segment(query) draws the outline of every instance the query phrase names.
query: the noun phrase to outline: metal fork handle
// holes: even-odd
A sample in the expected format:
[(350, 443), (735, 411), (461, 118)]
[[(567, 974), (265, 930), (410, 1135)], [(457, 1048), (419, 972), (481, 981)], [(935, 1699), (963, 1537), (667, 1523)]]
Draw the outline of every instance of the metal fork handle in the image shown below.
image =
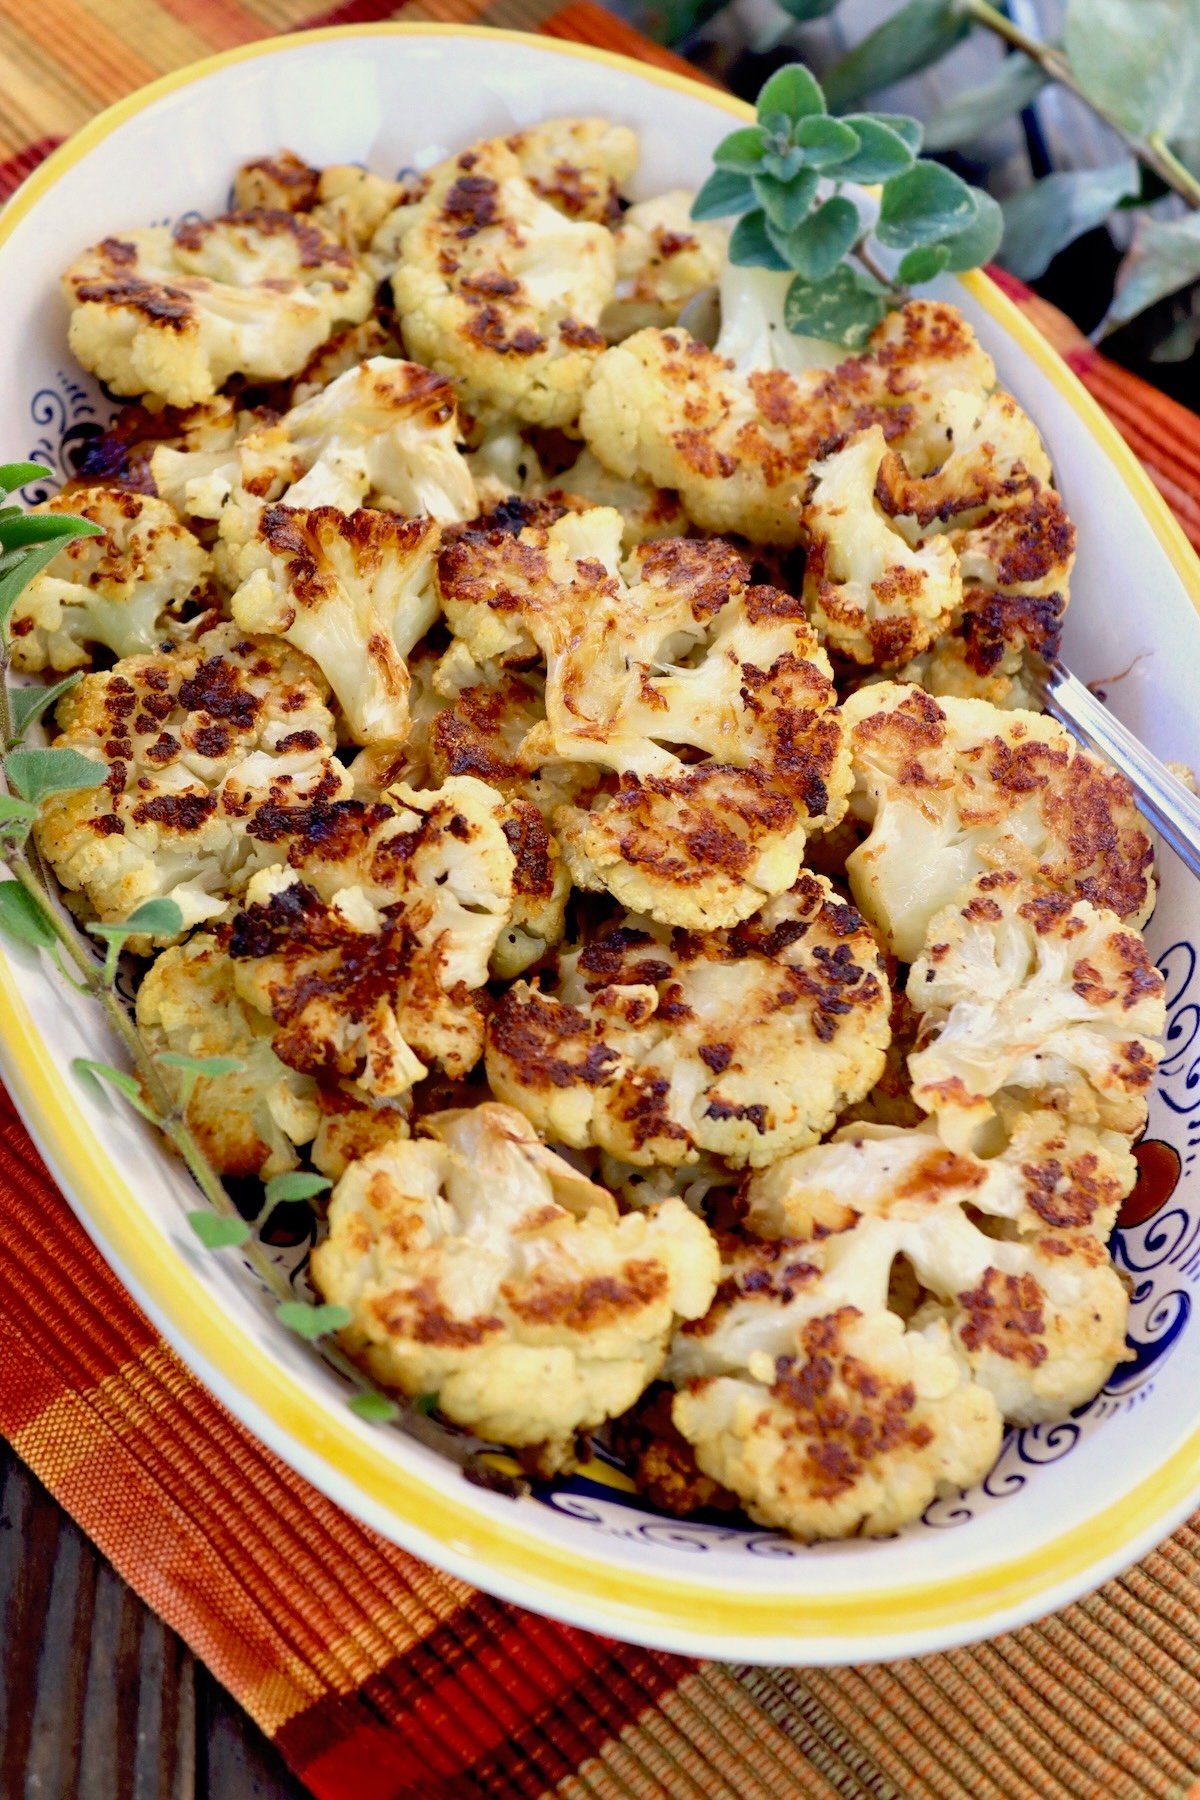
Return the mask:
[(1045, 708), (1088, 747), (1106, 759), (1126, 776), (1137, 794), (1140, 808), (1165, 842), (1172, 848), (1193, 875), (1200, 876), (1200, 800), (1138, 739), (1090, 689), (1059, 662), (1048, 659), (1041, 687)]

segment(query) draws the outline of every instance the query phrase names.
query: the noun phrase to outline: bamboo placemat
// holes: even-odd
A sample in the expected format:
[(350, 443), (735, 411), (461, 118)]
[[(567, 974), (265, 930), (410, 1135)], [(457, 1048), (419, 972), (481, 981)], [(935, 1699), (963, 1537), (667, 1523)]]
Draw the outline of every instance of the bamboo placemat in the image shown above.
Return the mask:
[[(1056, 1617), (977, 1648), (888, 1665), (830, 1671), (723, 1667), (624, 1647), (497, 1603), (421, 1565), (335, 1509), (255, 1441), (195, 1382), (120, 1288), (49, 1181), (10, 1106), (0, 1106), (0, 1429), (137, 1592), (179, 1632), (271, 1736), (314, 1792), (331, 1800), (469, 1800), (469, 1796), (557, 1796), (564, 1800), (816, 1800), (936, 1796), (943, 1800), (1200, 1800), (1200, 1521), (1192, 1521), (1134, 1571)], [(377, 0), (353, 0), (315, 15), (308, 0), (0, 0), (0, 197), (64, 136), (125, 91), (209, 52), (301, 26), (374, 21), (400, 10)], [(1108, 410), (1200, 545), (1200, 421), (1098, 355), (1061, 314), (1009, 283), (1023, 306)], [(467, 20), (541, 31), (671, 63), (673, 59), (588, 0), (414, 0), (405, 18)]]

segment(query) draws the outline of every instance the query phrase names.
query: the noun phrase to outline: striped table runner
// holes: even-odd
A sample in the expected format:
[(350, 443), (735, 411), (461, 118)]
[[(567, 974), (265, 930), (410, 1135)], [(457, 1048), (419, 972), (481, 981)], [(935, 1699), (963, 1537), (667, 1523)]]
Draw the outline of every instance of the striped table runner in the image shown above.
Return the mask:
[[(115, 1281), (49, 1180), (15, 1115), (0, 1095), (0, 1430), (139, 1594), (184, 1638), (274, 1740), (292, 1766), (321, 1800), (471, 1800), (471, 1796), (555, 1796), (565, 1800), (817, 1800), (935, 1796), (950, 1800), (1200, 1800), (1200, 1531), (1194, 1521), (1132, 1573), (1057, 1617), (979, 1648), (890, 1665), (829, 1671), (736, 1668), (633, 1649), (520, 1612), (429, 1569), (341, 1513), (254, 1440), (192, 1378)], [(64, 137), (120, 94), (194, 58), (280, 30), (387, 18), (400, 9), (378, 0), (350, 0), (316, 14), (305, 0), (0, 0), (0, 198)], [(1064, 318), (1021, 288), (1016, 297), (1111, 414), (1200, 546), (1200, 422), (1098, 355)], [(414, 0), (403, 16), (529, 28), (667, 62), (674, 60), (588, 0)]]

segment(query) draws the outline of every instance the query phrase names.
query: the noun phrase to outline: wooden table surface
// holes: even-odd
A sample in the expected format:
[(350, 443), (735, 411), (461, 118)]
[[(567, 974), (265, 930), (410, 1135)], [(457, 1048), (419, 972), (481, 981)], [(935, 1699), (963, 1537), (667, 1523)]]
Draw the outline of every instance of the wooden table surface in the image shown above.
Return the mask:
[(0, 1800), (301, 1800), (308, 1792), (287, 1770), (274, 1748), (179, 1639), (137, 1598), (4, 1442), (0, 1444)]

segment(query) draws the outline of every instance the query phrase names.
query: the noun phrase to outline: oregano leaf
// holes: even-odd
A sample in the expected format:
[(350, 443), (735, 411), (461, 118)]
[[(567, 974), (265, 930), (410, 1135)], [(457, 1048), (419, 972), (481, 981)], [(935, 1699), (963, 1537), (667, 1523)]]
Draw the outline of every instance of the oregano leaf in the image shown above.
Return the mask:
[(863, 115), (895, 132), (913, 153), (914, 157), (920, 152), (924, 138), (924, 127), (920, 121), (908, 115), (899, 115), (874, 111), (867, 115)]
[(691, 218), (701, 221), (743, 213), (756, 205), (753, 178), (730, 170), (716, 169), (703, 184), (696, 195), (691, 208)]
[(859, 140), (859, 149), (837, 168), (837, 179), (867, 184), (889, 180), (912, 164), (915, 154), (904, 138), (890, 125), (867, 114), (847, 115), (843, 122), (853, 128)]
[(1056, 254), (1085, 233), (1101, 224), (1122, 199), (1138, 194), (1141, 184), (1139, 167), (1133, 157), (1127, 157), (1105, 168), (1062, 171), (1035, 182), (1008, 199), (1002, 206), (1004, 230), (1003, 265), (1022, 280), (1031, 281), (1042, 275)]
[(64, 540), (103, 535), (103, 528), (93, 522), (72, 515), (19, 513), (0, 519), (0, 544), (6, 550), (57, 541), (57, 548), (62, 549)]
[(787, 255), (789, 265), (809, 282), (820, 282), (830, 275), (856, 240), (860, 231), (859, 213), (853, 202), (844, 196), (837, 196), (828, 200), (783, 239), (775, 238), (776, 246)]
[(239, 1072), (246, 1066), (241, 1059), (221, 1056), (197, 1057), (175, 1052), (163, 1052), (155, 1058), (159, 1064), (202, 1078), (211, 1079)]
[(795, 145), (804, 152), (804, 164), (810, 168), (822, 170), (841, 166), (860, 149), (860, 140), (856, 131), (841, 120), (826, 116), (814, 116), (800, 121), (794, 133)]
[(211, 1250), (238, 1246), (247, 1242), (252, 1236), (251, 1228), (247, 1222), (238, 1218), (224, 1217), (207, 1210), (192, 1210), (186, 1214), (189, 1225), (204, 1247)]
[(35, 685), (9, 688), (9, 700), (14, 742), (18, 741), (69, 691), (81, 681), (81, 672), (76, 671), (49, 687)]
[(301, 1301), (282, 1302), (276, 1309), (276, 1316), (282, 1324), (302, 1338), (311, 1341), (345, 1328), (352, 1322), (353, 1315), (347, 1307), (334, 1304), (313, 1304)]
[(0, 937), (38, 949), (52, 949), (57, 941), (54, 930), (38, 902), (19, 882), (9, 880), (0, 885)]
[(5, 772), (10, 786), (24, 799), (36, 803), (50, 793), (85, 789), (101, 785), (108, 775), (106, 765), (75, 750), (20, 747), (10, 751), (4, 761)]
[(348, 1407), (359, 1418), (372, 1423), (389, 1423), (398, 1418), (401, 1410), (396, 1403), (383, 1394), (372, 1390), (368, 1390), (355, 1395), (348, 1400)]
[(888, 311), (889, 297), (849, 264), (843, 263), (821, 282), (810, 282), (798, 275), (790, 285), (784, 303), (785, 324), (792, 333), (821, 339), (854, 351), (862, 349), (872, 332)]
[(333, 1183), (326, 1177), (304, 1171), (292, 1171), (272, 1177), (265, 1186), (265, 1195), (268, 1204), (272, 1206), (284, 1203), (306, 1200), (328, 1191)]
[(0, 564), (0, 625), (0, 631), (6, 631), (8, 620), (17, 600), (28, 585), (59, 553), (63, 546), (62, 540), (40, 544), (27, 550), (17, 549), (5, 552)]
[(120, 942), (132, 935), (144, 933), (155, 937), (176, 935), (183, 927), (183, 915), (178, 903), (167, 897), (159, 897), (141, 903), (123, 922), (91, 922), (87, 929), (95, 935)]
[(951, 239), (974, 221), (977, 214), (975, 191), (957, 175), (935, 163), (919, 161), (884, 185), (876, 234), (880, 242), (888, 247), (906, 251), (916, 246)]
[(764, 213), (760, 209), (745, 215), (739, 220), (731, 235), (728, 253), (730, 262), (738, 266), (752, 266), (784, 271), (790, 266), (785, 257), (781, 255), (769, 235)]
[(975, 142), (1030, 105), (1049, 79), (1038, 65), (1022, 54), (1004, 56), (994, 78), (989, 82), (954, 95), (926, 125), (925, 144), (930, 151), (940, 152)]
[(792, 124), (811, 116), (824, 114), (826, 109), (825, 96), (818, 81), (802, 63), (791, 63), (776, 71), (766, 82), (758, 95), (757, 104), (758, 117), (762, 120), (774, 113), (780, 113)]
[(949, 254), (946, 266), (950, 272), (960, 272), (979, 267), (995, 257), (1004, 236), (1004, 215), (999, 203), (981, 189), (970, 189), (974, 207), (974, 216), (962, 229), (941, 241)]
[(32, 462), (14, 462), (0, 465), (0, 491), (5, 495), (38, 480), (51, 477), (54, 472), (42, 464)]
[(768, 146), (765, 135), (758, 127), (745, 127), (727, 135), (717, 146), (713, 153), (713, 164), (719, 169), (745, 174), (754, 174), (761, 165)]
[(915, 247), (902, 258), (897, 271), (897, 277), (902, 283), (915, 285), (931, 281), (948, 267), (950, 256), (949, 246), (942, 244)]
[(77, 1077), (86, 1085), (90, 1085), (101, 1091), (106, 1086), (118, 1091), (139, 1114), (153, 1124), (162, 1125), (159, 1117), (144, 1100), (138, 1083), (132, 1075), (101, 1062), (83, 1058), (75, 1058), (71, 1066)]
[(802, 169), (789, 181), (781, 181), (767, 174), (755, 176), (752, 183), (754, 198), (762, 209), (770, 225), (778, 231), (788, 232), (796, 228), (808, 214), (819, 184), (819, 179), (815, 170)]
[(762, 160), (761, 171), (782, 182), (791, 181), (806, 166), (806, 152), (797, 146), (789, 145), (785, 150), (769, 150)]

